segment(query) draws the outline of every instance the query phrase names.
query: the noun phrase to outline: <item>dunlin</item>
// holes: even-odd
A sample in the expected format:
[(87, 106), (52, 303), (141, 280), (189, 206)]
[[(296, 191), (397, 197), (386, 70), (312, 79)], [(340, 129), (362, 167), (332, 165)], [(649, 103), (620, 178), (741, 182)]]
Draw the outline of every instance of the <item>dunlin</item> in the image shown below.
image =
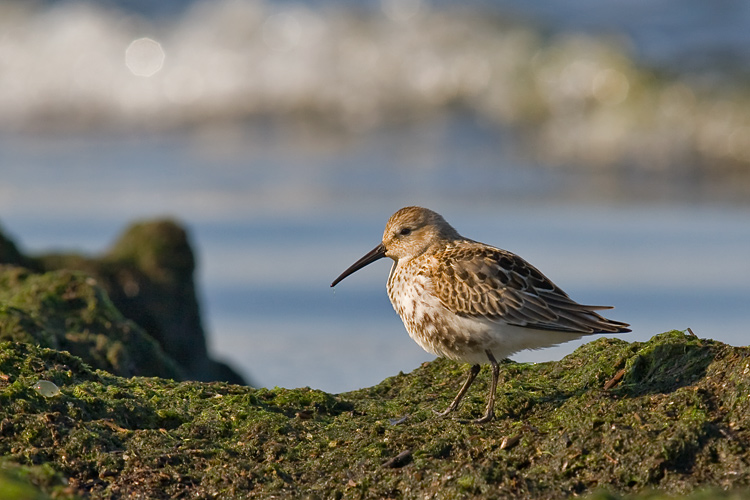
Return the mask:
[(590, 334), (629, 332), (628, 324), (604, 318), (595, 312), (612, 307), (584, 305), (577, 303), (532, 265), (514, 253), (464, 238), (436, 212), (420, 207), (405, 207), (393, 214), (387, 222), (381, 243), (347, 269), (332, 283), (332, 287), (354, 272), (383, 257), (390, 257), (394, 262), (387, 281), (387, 291), (392, 305), (401, 318), (411, 338), (430, 354), (472, 364), (467, 379), (453, 401), (440, 416), (455, 411), (485, 362), (491, 364), (492, 378), (485, 414), (475, 422), (482, 423), (490, 421), (494, 416), (494, 406), (499, 374), (498, 361), (520, 351), (552, 346)]

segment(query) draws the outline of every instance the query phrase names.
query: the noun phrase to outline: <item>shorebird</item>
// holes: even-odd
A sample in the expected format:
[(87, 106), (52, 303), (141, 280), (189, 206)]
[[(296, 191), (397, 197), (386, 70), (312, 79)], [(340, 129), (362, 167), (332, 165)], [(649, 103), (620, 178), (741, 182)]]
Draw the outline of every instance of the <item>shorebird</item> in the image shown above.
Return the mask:
[(390, 257), (394, 261), (387, 282), (387, 291), (392, 305), (401, 318), (411, 338), (426, 351), (437, 356), (471, 364), (467, 379), (448, 408), (437, 414), (443, 416), (455, 411), (479, 372), (482, 364), (490, 363), (492, 378), (485, 414), (475, 422), (484, 423), (493, 419), (495, 399), (499, 375), (499, 361), (519, 351), (552, 346), (590, 334), (629, 332), (628, 324), (607, 319), (595, 312), (612, 307), (578, 304), (536, 268), (514, 253), (463, 237), (439, 214), (426, 208), (412, 206), (399, 209), (387, 222), (381, 243), (348, 268), (332, 283), (331, 288), (354, 272), (384, 257)]

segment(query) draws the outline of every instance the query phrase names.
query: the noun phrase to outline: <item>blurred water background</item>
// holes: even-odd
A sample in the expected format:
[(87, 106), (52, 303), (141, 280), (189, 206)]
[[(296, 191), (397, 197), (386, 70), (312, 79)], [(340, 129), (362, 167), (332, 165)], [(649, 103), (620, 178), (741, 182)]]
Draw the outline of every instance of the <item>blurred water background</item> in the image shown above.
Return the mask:
[[(712, 3), (687, 0), (578, 0), (563, 3), (510, 0), (454, 3), (422, 0), (261, 2), (252, 0), (59, 2), (1, 0), (0, 5), (0, 224), (28, 253), (60, 249), (99, 253), (134, 219), (172, 216), (187, 225), (199, 259), (200, 298), (211, 350), (261, 386), (309, 386), (335, 392), (370, 385), (431, 358), (409, 339), (385, 294), (389, 262), (375, 263), (330, 290), (330, 280), (378, 243), (387, 217), (402, 205), (421, 204), (442, 213), (463, 235), (520, 253), (581, 302), (616, 305), (609, 316), (633, 324), (627, 340), (645, 340), (665, 330), (691, 328), (697, 335), (746, 346), (750, 311), (750, 4), (740, 0)], [(583, 342), (558, 347), (514, 356), (529, 362), (560, 358)]]

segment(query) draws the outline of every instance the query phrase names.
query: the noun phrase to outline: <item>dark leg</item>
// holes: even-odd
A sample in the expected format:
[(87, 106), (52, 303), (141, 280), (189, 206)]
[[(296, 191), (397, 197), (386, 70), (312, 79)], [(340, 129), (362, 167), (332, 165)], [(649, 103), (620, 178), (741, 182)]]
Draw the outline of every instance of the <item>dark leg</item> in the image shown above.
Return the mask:
[(494, 418), (494, 407), (499, 375), (499, 366), (496, 360), (490, 351), (485, 351), (491, 364), (492, 374), (491, 386), (488, 398), (487, 408), (484, 416), (476, 420), (475, 423), (486, 423), (490, 421)]
[(440, 416), (446, 416), (451, 412), (457, 409), (462, 399), (466, 393), (476, 377), (479, 372), (481, 367), (479, 364), (476, 364), (471, 366), (468, 377), (463, 386), (462, 386), (454, 400), (446, 410), (442, 412), (434, 412)]

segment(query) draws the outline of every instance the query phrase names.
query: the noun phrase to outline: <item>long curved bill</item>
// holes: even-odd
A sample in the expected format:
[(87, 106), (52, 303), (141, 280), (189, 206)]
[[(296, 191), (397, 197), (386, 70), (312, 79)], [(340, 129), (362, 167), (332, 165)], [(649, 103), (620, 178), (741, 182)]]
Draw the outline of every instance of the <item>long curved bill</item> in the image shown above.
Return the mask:
[(338, 277), (334, 280), (330, 286), (333, 287), (345, 278), (360, 269), (386, 256), (386, 250), (384, 246), (380, 244), (357, 261), (348, 268)]

